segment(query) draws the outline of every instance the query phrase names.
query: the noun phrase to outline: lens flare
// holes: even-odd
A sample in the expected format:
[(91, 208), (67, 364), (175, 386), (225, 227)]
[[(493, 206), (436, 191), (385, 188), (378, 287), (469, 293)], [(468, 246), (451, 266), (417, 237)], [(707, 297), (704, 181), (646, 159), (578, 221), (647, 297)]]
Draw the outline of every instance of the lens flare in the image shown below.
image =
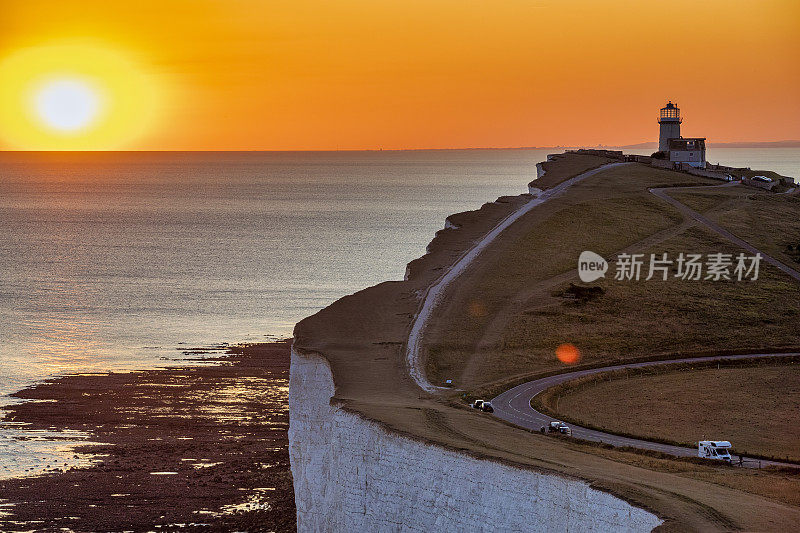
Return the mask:
[(579, 349), (572, 344), (566, 343), (558, 346), (556, 350), (556, 357), (562, 363), (571, 365), (579, 362), (581, 357)]

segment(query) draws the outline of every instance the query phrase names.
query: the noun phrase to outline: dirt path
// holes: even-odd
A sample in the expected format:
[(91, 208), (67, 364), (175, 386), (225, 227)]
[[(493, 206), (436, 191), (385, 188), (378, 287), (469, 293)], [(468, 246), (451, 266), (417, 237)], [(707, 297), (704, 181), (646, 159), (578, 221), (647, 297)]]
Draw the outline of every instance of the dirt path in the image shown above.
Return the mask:
[[(753, 254), (761, 254), (762, 260), (774, 266), (798, 281), (800, 281), (800, 272), (790, 267), (766, 253), (758, 249), (720, 226), (667, 194), (668, 191), (676, 191), (697, 189), (702, 187), (681, 187), (677, 188), (658, 188), (650, 189), (651, 193), (674, 206), (681, 211), (684, 216), (687, 216), (715, 232), (727, 240)], [(737, 185), (736, 181), (716, 187), (728, 187)]]

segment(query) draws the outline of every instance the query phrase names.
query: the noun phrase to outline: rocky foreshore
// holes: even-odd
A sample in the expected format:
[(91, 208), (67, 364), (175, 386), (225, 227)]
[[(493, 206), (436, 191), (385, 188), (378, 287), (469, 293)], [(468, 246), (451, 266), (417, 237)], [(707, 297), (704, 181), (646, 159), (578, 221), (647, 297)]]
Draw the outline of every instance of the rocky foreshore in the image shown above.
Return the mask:
[(290, 531), (295, 529), (295, 509), (287, 449), (289, 342), (238, 346), (212, 364), (125, 373), (68, 376), (21, 391), (16, 396), (32, 400), (8, 408), (6, 421), (21, 422), (31, 429), (70, 429), (90, 433), (92, 441), (104, 443), (80, 451), (96, 455), (97, 462), (91, 467), (0, 481), (0, 531), (58, 530), (83, 531), (234, 531)]

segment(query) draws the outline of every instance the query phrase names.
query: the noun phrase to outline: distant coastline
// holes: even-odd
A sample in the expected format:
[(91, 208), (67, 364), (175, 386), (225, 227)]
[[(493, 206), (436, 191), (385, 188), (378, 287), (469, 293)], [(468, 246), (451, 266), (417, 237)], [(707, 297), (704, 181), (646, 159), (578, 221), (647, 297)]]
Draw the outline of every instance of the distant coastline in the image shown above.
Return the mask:
[[(0, 150), (0, 154), (84, 154), (99, 153), (110, 154), (133, 153), (153, 154), (162, 153), (166, 154), (175, 153), (299, 153), (361, 152), (410, 152), (506, 150), (551, 150), (594, 149), (657, 149), (658, 143), (653, 141), (624, 145), (566, 145), (544, 146), (501, 146), (479, 147), (440, 147), (418, 148), (363, 148), (341, 149), (298, 149), (294, 150), (262, 149), (240, 150), (140, 150)], [(705, 143), (707, 147), (725, 148), (800, 148), (800, 140), (783, 140), (777, 141), (709, 142)]]
[[(781, 141), (753, 141), (731, 142), (708, 142), (706, 146), (720, 148), (800, 148), (800, 140), (785, 140)], [(658, 142), (645, 142), (631, 145), (616, 146), (612, 148), (633, 149), (657, 149)]]

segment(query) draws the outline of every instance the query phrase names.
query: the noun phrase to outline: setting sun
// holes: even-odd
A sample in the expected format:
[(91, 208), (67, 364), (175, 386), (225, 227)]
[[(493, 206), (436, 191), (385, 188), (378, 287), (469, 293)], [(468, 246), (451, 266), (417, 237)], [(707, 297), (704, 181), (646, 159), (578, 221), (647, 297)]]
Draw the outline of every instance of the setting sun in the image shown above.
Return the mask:
[(20, 49), (0, 62), (0, 76), (4, 81), (0, 91), (0, 134), (5, 142), (18, 149), (73, 150), (119, 148), (147, 131), (155, 110), (156, 94), (154, 84), (141, 68), (120, 52), (99, 46), (67, 44)]
[(35, 106), (40, 118), (51, 128), (67, 133), (73, 134), (91, 126), (92, 122), (96, 119), (100, 106), (100, 101), (97, 91), (89, 84), (78, 80), (64, 79), (48, 82), (35, 93)]

